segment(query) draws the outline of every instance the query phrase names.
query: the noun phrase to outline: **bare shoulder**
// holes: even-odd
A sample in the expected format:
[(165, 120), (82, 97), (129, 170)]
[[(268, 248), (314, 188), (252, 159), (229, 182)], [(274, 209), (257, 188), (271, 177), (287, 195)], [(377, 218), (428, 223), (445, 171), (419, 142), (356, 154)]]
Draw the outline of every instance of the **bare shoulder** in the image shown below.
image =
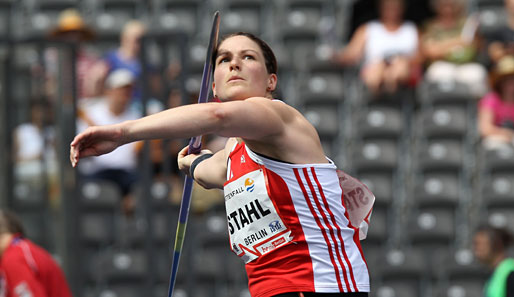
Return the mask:
[(281, 119), (283, 126), (282, 132), (276, 135), (264, 139), (256, 140), (245, 139), (245, 141), (253, 151), (281, 160), (292, 163), (300, 164), (309, 163), (325, 163), (326, 161), (316, 129), (313, 126), (300, 112), (293, 107), (280, 100), (272, 100), (264, 98), (249, 98), (250, 102), (255, 102), (258, 104), (265, 104), (270, 111), (276, 113)]
[(279, 113), (282, 117), (286, 116), (296, 116), (301, 114), (293, 107), (289, 105), (283, 101), (278, 99), (271, 99), (263, 97), (252, 97), (247, 99), (244, 101), (253, 104), (258, 104), (263, 106), (269, 109), (272, 111)]

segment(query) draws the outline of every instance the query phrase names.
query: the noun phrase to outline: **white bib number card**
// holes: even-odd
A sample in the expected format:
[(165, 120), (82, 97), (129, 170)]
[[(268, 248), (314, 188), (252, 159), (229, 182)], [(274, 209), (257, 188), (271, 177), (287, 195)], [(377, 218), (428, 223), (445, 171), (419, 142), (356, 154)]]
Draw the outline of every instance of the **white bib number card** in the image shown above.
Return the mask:
[(267, 191), (265, 178), (262, 170), (257, 170), (246, 174), (235, 180), (225, 185), (224, 190), (231, 249), (247, 263), (291, 241), (290, 231), (284, 224), (278, 214), (273, 203), (270, 198)]

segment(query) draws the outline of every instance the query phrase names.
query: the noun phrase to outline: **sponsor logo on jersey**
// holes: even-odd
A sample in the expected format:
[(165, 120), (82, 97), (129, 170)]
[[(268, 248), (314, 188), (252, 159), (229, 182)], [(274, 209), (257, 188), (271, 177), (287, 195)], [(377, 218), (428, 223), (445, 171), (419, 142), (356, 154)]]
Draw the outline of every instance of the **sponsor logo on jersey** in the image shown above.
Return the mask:
[(234, 197), (235, 196), (244, 192), (244, 188), (242, 187), (238, 187), (240, 188), (237, 188), (233, 190), (225, 195), (225, 201), (227, 201)]
[(272, 222), (269, 225), (269, 226), (271, 233), (274, 233), (279, 231), (283, 228), (282, 227), (280, 223), (281, 222), (277, 220)]
[(245, 185), (246, 191), (251, 192), (253, 192), (254, 188), (255, 188), (254, 181), (253, 179), (249, 178), (248, 177), (245, 181)]

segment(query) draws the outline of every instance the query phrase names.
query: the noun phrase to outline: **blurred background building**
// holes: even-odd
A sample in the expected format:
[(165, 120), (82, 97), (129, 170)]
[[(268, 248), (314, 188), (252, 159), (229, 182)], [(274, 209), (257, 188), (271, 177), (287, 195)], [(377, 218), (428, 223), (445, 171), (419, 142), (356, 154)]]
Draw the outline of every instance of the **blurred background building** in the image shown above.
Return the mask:
[[(221, 33), (244, 31), (255, 33), (270, 43), (278, 58), (280, 82), (276, 96), (300, 110), (316, 126), (327, 154), (342, 169), (362, 180), (377, 196), (367, 240), (362, 242), (371, 275), (373, 297), (482, 296), (482, 286), (489, 272), (475, 261), (471, 249), (473, 230), (482, 222), (514, 230), (514, 140), (495, 147), (481, 145), (484, 129), (479, 127), (479, 99), (493, 89), (486, 72), (496, 72), (496, 64), (513, 49), (514, 34), (499, 40), (511, 14), (503, 0), (437, 0), (431, 1), (353, 0), (0, 0), (0, 142), (7, 144), (0, 147), (0, 206), (14, 210), (23, 219), (29, 238), (49, 250), (63, 266), (75, 296), (83, 297), (142, 296), (166, 296), (183, 178), (176, 169), (176, 153), (186, 142), (167, 140), (137, 144), (130, 161), (137, 166), (137, 177), (129, 190), (120, 188), (111, 178), (86, 178), (68, 164), (69, 144), (76, 133), (76, 123), (91, 125), (97, 120), (86, 114), (112, 95), (108, 76), (119, 68), (128, 69), (136, 80), (128, 91), (120, 82), (118, 96), (125, 96), (130, 114), (148, 114), (184, 103), (195, 102), (200, 85), (208, 35), (214, 10), (221, 11)], [(249, 296), (243, 264), (229, 249), (222, 193), (196, 187), (175, 296)], [(371, 91), (363, 80), (367, 57), (356, 57), (350, 64), (336, 58), (347, 54), (353, 38), (370, 20), (378, 20), (375, 25), (408, 24), (414, 29), (412, 59), (407, 77), (399, 76), (397, 89), (386, 81)], [(391, 66), (399, 53), (381, 54), (385, 77), (392, 77)], [(398, 2), (398, 16), (379, 9), (385, 2)], [(446, 42), (454, 37), (460, 42), (446, 52), (433, 52)], [(223, 139), (206, 138), (206, 145), (218, 150)], [(423, 74), (437, 62), (446, 62), (433, 76)], [(501, 54), (488, 46), (501, 41), (506, 46)], [(514, 118), (507, 117), (505, 129), (514, 129)], [(468, 63), (475, 65), (462, 71), (456, 69)], [(514, 75), (514, 67), (501, 75)], [(362, 42), (364, 56), (369, 48)]]

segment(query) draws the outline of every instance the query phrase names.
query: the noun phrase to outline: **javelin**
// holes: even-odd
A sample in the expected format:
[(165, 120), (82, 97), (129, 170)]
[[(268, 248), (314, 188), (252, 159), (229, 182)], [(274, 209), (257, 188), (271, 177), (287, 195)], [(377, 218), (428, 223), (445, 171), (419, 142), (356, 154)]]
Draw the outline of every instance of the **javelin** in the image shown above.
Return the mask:
[[(168, 297), (172, 296), (178, 268), (180, 256), (183, 245), (187, 223), (189, 213), (193, 183), (192, 177), (186, 176), (184, 186), (175, 241), (173, 258), (169, 286)], [(209, 92), (211, 76), (213, 67), (213, 52), (217, 46), (220, 19), (218, 10), (214, 14), (212, 27), (204, 65), (201, 87), (198, 99), (198, 103), (206, 103)], [(201, 152), (201, 136), (195, 136), (190, 139), (188, 150), (188, 154), (196, 154)]]

